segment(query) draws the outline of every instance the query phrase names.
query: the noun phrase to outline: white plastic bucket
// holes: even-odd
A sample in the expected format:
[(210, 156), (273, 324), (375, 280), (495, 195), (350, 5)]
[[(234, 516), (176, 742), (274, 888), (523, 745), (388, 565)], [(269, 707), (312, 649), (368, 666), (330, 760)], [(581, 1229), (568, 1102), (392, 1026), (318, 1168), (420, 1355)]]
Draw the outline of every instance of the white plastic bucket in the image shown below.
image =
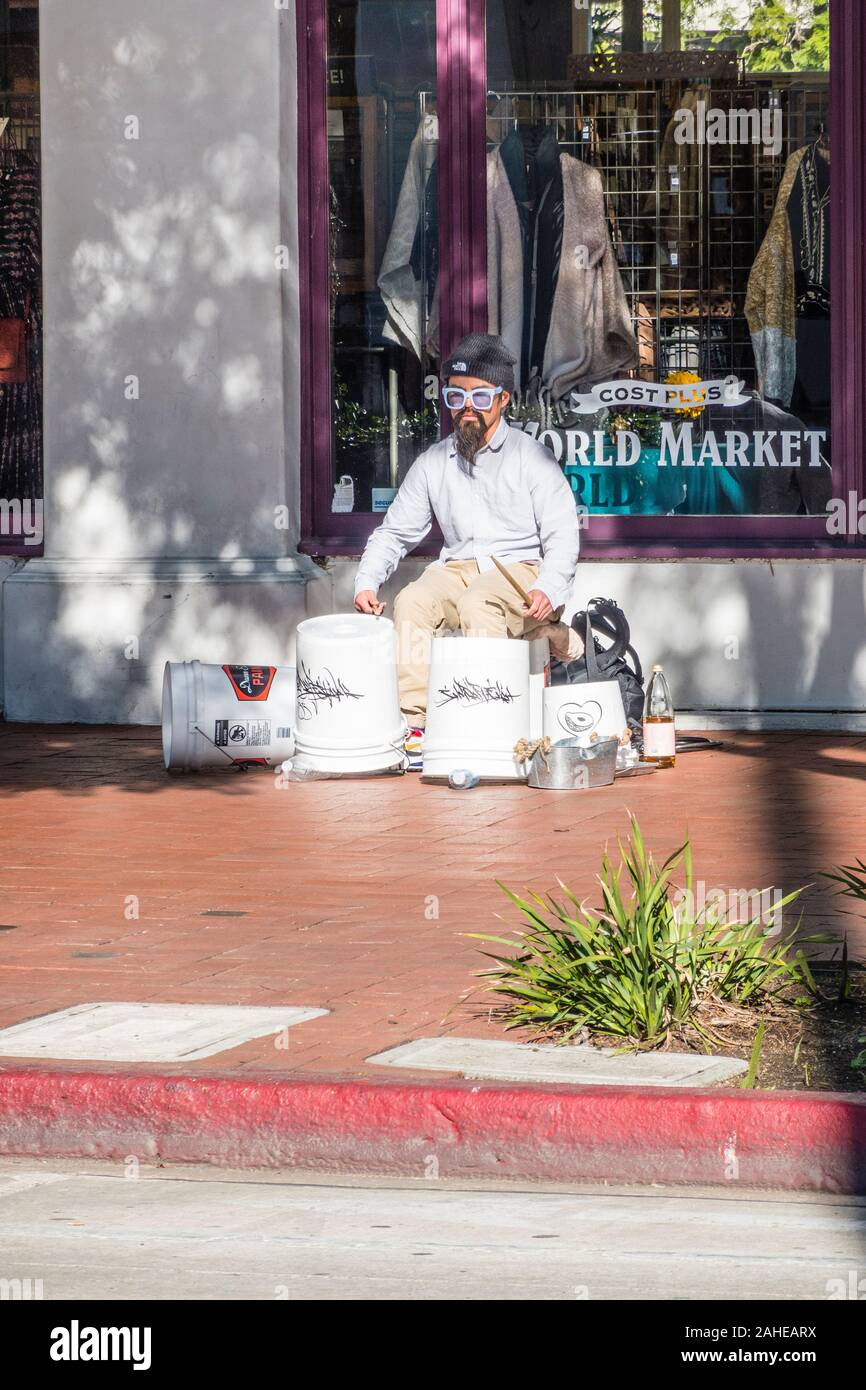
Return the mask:
[(537, 638), (527, 642), (530, 654), (529, 661), (529, 707), (530, 739), (535, 740), (543, 735), (543, 702), (544, 692), (550, 683), (550, 656), (548, 638)]
[(275, 766), (291, 756), (294, 749), (295, 700), (295, 667), (220, 665), (191, 661), (180, 663), (166, 662), (162, 695), (162, 735), (164, 762), (167, 769), (188, 769), (245, 764)]
[(589, 740), (594, 733), (599, 739), (612, 738), (620, 739), (628, 726), (619, 685), (615, 680), (553, 686), (546, 689), (543, 696), (544, 710), (543, 733), (554, 743), (563, 738), (576, 737)]
[(532, 736), (530, 693), (531, 646), (537, 646), (536, 658), (543, 661), (545, 642), (535, 644), (514, 639), (458, 636), (433, 638), (423, 756), (423, 776), (447, 778), (453, 770), (467, 768), (479, 776), (499, 780), (525, 780), (527, 768), (517, 762), (513, 750), (518, 741)]
[(361, 614), (323, 616), (306, 620), (297, 627), (297, 712), (296, 745), (293, 767), (333, 773), (366, 773), (406, 767), (403, 743), (407, 725), (400, 711), (397, 675), (395, 628), (389, 619)]

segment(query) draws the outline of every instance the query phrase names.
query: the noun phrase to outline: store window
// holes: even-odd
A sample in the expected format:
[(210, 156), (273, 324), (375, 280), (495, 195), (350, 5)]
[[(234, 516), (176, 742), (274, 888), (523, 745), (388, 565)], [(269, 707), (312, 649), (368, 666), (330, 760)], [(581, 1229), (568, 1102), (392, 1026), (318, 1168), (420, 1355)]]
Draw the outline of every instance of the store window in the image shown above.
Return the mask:
[(438, 253), (438, 121), (435, 97), (436, 53), (436, 9), (434, 0), (330, 0), (328, 7), (328, 92), (327, 96), (332, 360), (332, 468), (330, 505), (333, 514), (384, 512), (413, 459), (439, 437), (438, 393), (433, 358), (438, 355), (436, 290)]
[(0, 4), (0, 553), (28, 555), (40, 554), (42, 538), (42, 336), (38, 0), (7, 0)]
[(488, 288), (490, 321), (519, 359), (519, 392), (511, 420), (550, 446), (568, 475), (578, 507), (589, 514), (736, 515), (823, 514), (833, 487), (831, 460), (829, 36), (827, 3), (788, 5), (792, 20), (785, 49), (763, 7), (750, 4), (600, 5), (546, 4), (544, 23), (532, 0), (489, 0), (487, 11)]
[[(439, 436), (439, 358), (462, 333), (484, 327), (502, 334), (517, 358), (519, 386), (509, 420), (548, 446), (569, 478), (576, 507), (588, 517), (583, 550), (611, 554), (814, 552), (834, 543), (826, 519), (831, 500), (863, 489), (862, 237), (863, 101), (857, 70), (866, 28), (860, 0), (790, 0), (770, 8), (750, 0), (632, 0), (584, 5), (568, 0), (298, 0), (309, 90), (326, 74), (320, 109), (307, 102), (313, 173), (327, 169), (327, 206), (308, 179), (309, 323), (302, 360), (305, 388), (304, 533), (312, 552), (357, 553), (414, 458)], [(847, 292), (830, 304), (837, 275)]]

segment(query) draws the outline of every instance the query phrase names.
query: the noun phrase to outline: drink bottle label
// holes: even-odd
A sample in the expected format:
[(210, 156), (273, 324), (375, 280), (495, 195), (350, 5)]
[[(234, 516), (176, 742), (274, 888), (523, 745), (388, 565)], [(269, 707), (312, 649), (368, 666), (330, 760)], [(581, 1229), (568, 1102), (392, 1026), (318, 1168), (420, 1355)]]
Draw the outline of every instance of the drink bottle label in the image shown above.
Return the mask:
[(653, 758), (664, 757), (674, 757), (676, 749), (675, 723), (666, 721), (657, 723), (646, 722), (643, 727), (644, 739), (644, 756)]

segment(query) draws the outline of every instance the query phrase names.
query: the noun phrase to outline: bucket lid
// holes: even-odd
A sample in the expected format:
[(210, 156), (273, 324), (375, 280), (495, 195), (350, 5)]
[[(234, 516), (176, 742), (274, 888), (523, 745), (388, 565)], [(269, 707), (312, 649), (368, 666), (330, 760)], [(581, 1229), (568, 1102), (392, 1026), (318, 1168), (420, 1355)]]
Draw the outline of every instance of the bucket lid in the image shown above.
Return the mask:
[(350, 614), (328, 614), (304, 620), (297, 626), (297, 635), (327, 640), (368, 642), (378, 632), (394, 629), (391, 619), (356, 613)]

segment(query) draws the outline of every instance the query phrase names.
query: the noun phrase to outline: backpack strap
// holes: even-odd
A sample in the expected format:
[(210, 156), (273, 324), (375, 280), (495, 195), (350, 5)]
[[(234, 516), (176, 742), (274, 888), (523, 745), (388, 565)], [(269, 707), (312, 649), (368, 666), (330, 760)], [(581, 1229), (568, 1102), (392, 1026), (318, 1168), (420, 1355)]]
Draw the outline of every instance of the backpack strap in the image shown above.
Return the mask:
[(635, 650), (630, 644), (626, 649), (626, 653), (632, 660), (634, 668), (634, 672), (639, 683), (642, 685), (644, 680), (641, 663)]
[(630, 627), (625, 614), (615, 601), (602, 598), (591, 599), (595, 626), (613, 638), (615, 648), (614, 655), (622, 656), (630, 644)]
[(593, 623), (589, 612), (584, 610), (574, 615), (571, 626), (583, 638), (584, 646), (584, 657), (589, 681), (596, 682), (604, 679), (598, 667), (596, 645), (593, 634)]
[[(614, 601), (607, 599), (591, 599), (587, 609), (574, 615), (572, 626), (584, 639), (588, 675), (598, 667), (595, 658), (595, 644), (591, 634), (592, 628), (612, 641), (605, 654), (614, 659), (622, 657), (630, 648), (630, 629), (625, 614)], [(591, 679), (598, 679), (598, 675), (591, 675)]]

